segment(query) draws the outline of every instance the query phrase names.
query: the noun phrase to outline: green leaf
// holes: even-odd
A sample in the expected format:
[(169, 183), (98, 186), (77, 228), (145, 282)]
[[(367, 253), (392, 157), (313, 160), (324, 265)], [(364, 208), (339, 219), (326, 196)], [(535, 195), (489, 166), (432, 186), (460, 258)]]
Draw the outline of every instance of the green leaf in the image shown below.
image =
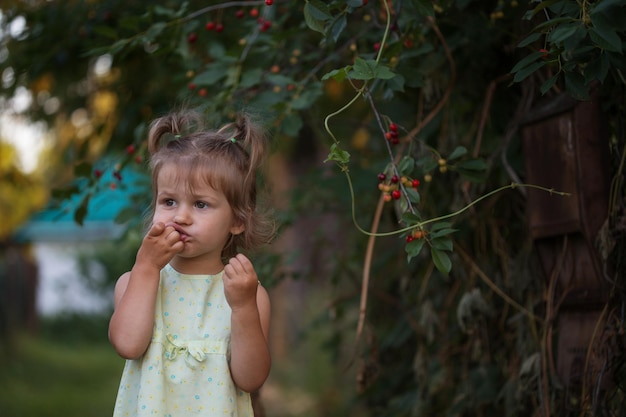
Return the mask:
[[(434, 238), (429, 242), (431, 242), (431, 246), (436, 249), (442, 251), (452, 252), (453, 248), (453, 243), (451, 239), (447, 238)], [(431, 237), (432, 239), (432, 234)]]
[(254, 68), (249, 70), (243, 71), (240, 82), (239, 86), (242, 88), (249, 88), (257, 85), (261, 82), (263, 71), (261, 68)]
[(454, 149), (454, 151), (447, 157), (448, 161), (452, 161), (459, 158), (467, 153), (467, 149), (463, 146), (459, 146)]
[(407, 224), (410, 225), (417, 224), (421, 221), (420, 217), (416, 214), (409, 212), (404, 212), (402, 216), (402, 221)]
[(154, 24), (144, 33), (143, 40), (147, 42), (150, 42), (160, 35), (167, 26), (167, 23), (163, 22), (158, 22)]
[(451, 260), (446, 252), (435, 248), (431, 248), (431, 257), (434, 263), (436, 268), (442, 273), (446, 275), (450, 272), (451, 268)]
[(74, 221), (78, 224), (82, 226), (84, 222), (84, 220), (88, 212), (88, 206), (91, 196), (91, 194), (87, 194), (82, 199), (80, 204), (74, 213)]
[(546, 65), (546, 63), (541, 61), (540, 62), (536, 62), (522, 69), (515, 73), (514, 80), (514, 82), (520, 82), (522, 81), (534, 73), (538, 70)]
[(280, 126), (280, 130), (288, 136), (293, 137), (297, 137), (297, 136), (303, 125), (302, 119), (298, 113), (292, 112), (284, 117)]
[(543, 56), (543, 52), (535, 51), (522, 59), (512, 68), (511, 73), (515, 73), (522, 69), (523, 68), (528, 66), (532, 63), (533, 63)]
[(330, 27), (330, 35), (334, 42), (337, 42), (341, 34), (345, 29), (347, 25), (347, 20), (345, 15), (340, 15), (339, 17), (335, 19), (335, 20)]
[(375, 78), (375, 73), (377, 64), (375, 60), (365, 60), (359, 57), (355, 57), (354, 64), (352, 70), (349, 74), (350, 78), (361, 80), (370, 80)]
[(531, 44), (535, 42), (540, 39), (543, 35), (542, 33), (533, 33), (520, 42), (517, 46), (521, 48)]
[(457, 163), (457, 167), (462, 169), (464, 170), (479, 171), (483, 171), (487, 169), (487, 166), (484, 160), (480, 159), (472, 159), (464, 161)]
[(327, 10), (327, 6), (319, 1), (311, 0), (307, 0), (307, 1), (304, 7), (304, 15), (305, 21), (308, 27), (313, 30), (321, 33), (325, 35), (325, 27), (326, 21), (330, 19), (331, 17)]
[(333, 143), (330, 148), (330, 152), (327, 158), (324, 162), (330, 161), (334, 161), (344, 165), (349, 163), (350, 155), (347, 151), (342, 150), (338, 147), (338, 143)]
[(543, 95), (552, 88), (554, 84), (555, 84), (559, 77), (560, 73), (556, 73), (542, 84), (540, 88), (541, 94)]
[(351, 70), (352, 66), (348, 66), (339, 69), (335, 69), (329, 72), (322, 76), (321, 80), (323, 81), (332, 78), (337, 81), (341, 82), (347, 78), (348, 76), (349, 71)]
[(590, 28), (589, 33), (591, 38), (601, 49), (613, 52), (622, 52), (622, 42), (620, 37), (615, 30), (608, 30), (603, 27), (599, 26)]
[(400, 161), (398, 165), (398, 170), (401, 175), (408, 175), (413, 171), (415, 164), (415, 162), (413, 158), (409, 156), (404, 156)]
[(310, 108), (316, 101), (319, 97), (323, 95), (323, 91), (319, 88), (319, 84), (314, 87), (318, 88), (310, 88), (300, 93), (297, 97), (292, 100), (291, 104), (291, 108), (295, 110), (304, 110)]
[(580, 23), (570, 23), (557, 26), (548, 36), (549, 41), (557, 44), (563, 42), (575, 34), (580, 27)]
[(596, 14), (605, 12), (614, 7), (624, 7), (624, 0), (603, 0), (593, 4), (593, 8), (590, 14), (592, 18)]
[(407, 253), (408, 257), (408, 261), (409, 261), (420, 253), (424, 245), (425, 241), (424, 239), (414, 239), (414, 240), (410, 242), (405, 245), (405, 250)]
[(432, 228), (430, 235), (431, 239), (435, 239), (444, 237), (457, 231), (459, 229), (446, 228), (441, 229), (436, 231), (432, 231)]
[(210, 86), (225, 78), (230, 67), (229, 63), (216, 62), (211, 65), (207, 67), (207, 71), (202, 72), (195, 77), (192, 82), (198, 86)]
[(408, 196), (410, 201), (415, 204), (419, 204), (421, 200), (420, 195), (416, 189), (412, 188), (406, 188), (406, 192)]
[(449, 228), (453, 225), (452, 224), (451, 222), (439, 222), (435, 223), (430, 227), (431, 233), (437, 230), (439, 230)]

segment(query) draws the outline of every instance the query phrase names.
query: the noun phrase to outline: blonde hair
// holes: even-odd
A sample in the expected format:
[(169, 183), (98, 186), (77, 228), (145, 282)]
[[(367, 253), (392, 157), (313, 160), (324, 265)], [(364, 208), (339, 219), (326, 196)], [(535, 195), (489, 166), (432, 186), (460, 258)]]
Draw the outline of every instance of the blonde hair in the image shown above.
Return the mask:
[(189, 179), (187, 186), (191, 188), (206, 185), (223, 192), (232, 210), (235, 221), (245, 226), (241, 234), (231, 236), (221, 255), (226, 258), (234, 257), (239, 249), (251, 250), (271, 241), (275, 233), (275, 223), (257, 207), (257, 174), (262, 166), (268, 147), (266, 136), (260, 127), (252, 121), (247, 114), (239, 114), (235, 122), (227, 124), (218, 130), (206, 130), (200, 113), (190, 110), (181, 110), (156, 119), (151, 123), (148, 136), (148, 149), (150, 156), (150, 166), (152, 173), (153, 195), (150, 213), (154, 213), (157, 192), (157, 179), (160, 171), (165, 164), (175, 164), (180, 178)]

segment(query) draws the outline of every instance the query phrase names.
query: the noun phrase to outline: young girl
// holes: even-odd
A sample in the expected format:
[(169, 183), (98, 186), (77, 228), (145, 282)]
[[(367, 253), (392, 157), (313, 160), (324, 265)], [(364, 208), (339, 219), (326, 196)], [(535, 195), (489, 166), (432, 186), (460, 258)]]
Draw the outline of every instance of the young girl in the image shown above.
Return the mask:
[(270, 240), (273, 234), (273, 224), (256, 209), (256, 174), (266, 150), (265, 138), (245, 114), (235, 122), (215, 132), (202, 130), (199, 116), (191, 112), (180, 112), (156, 119), (151, 126), (148, 139), (153, 185), (152, 216), (151, 226), (138, 251), (133, 269), (119, 277), (114, 294), (115, 309), (109, 325), (109, 338), (116, 351), (127, 360), (123, 373), (113, 416), (253, 416), (250, 394), (261, 387), (269, 374), (270, 360), (268, 333), (270, 318), (270, 303), (267, 291), (261, 286), (252, 263), (237, 248), (251, 249)]

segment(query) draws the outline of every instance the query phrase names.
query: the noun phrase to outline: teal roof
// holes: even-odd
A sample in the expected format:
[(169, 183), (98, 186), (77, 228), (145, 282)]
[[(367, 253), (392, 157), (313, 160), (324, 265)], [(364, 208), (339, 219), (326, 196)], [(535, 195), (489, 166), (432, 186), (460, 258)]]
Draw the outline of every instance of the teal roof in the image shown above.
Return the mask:
[[(122, 180), (115, 179), (111, 170), (104, 171), (95, 187), (86, 178), (78, 179), (73, 185), (79, 191), (71, 196), (49, 204), (45, 209), (33, 215), (15, 234), (16, 239), (22, 241), (91, 241), (115, 239), (121, 235), (126, 230), (128, 222), (140, 222), (149, 204), (150, 196), (150, 179), (147, 174), (131, 167), (126, 167), (120, 171)], [(82, 225), (75, 221), (75, 215), (77, 211), (84, 203), (85, 198), (89, 198), (86, 205), (87, 211), (83, 219)]]

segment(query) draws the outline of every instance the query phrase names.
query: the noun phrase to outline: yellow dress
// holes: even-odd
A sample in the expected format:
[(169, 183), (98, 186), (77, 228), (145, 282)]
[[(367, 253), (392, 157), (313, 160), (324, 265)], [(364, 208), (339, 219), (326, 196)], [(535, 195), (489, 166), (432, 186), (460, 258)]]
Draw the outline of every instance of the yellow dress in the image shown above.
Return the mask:
[(160, 283), (156, 303), (153, 337), (147, 351), (142, 358), (126, 361), (114, 409), (114, 417), (142, 417), (146, 416), (169, 417), (195, 416), (212, 417), (220, 416), (239, 417), (253, 417), (250, 395), (236, 387), (231, 377), (229, 368), (231, 322), (231, 310), (224, 296), (222, 272), (216, 275), (187, 275), (179, 273), (168, 264), (161, 272)]

